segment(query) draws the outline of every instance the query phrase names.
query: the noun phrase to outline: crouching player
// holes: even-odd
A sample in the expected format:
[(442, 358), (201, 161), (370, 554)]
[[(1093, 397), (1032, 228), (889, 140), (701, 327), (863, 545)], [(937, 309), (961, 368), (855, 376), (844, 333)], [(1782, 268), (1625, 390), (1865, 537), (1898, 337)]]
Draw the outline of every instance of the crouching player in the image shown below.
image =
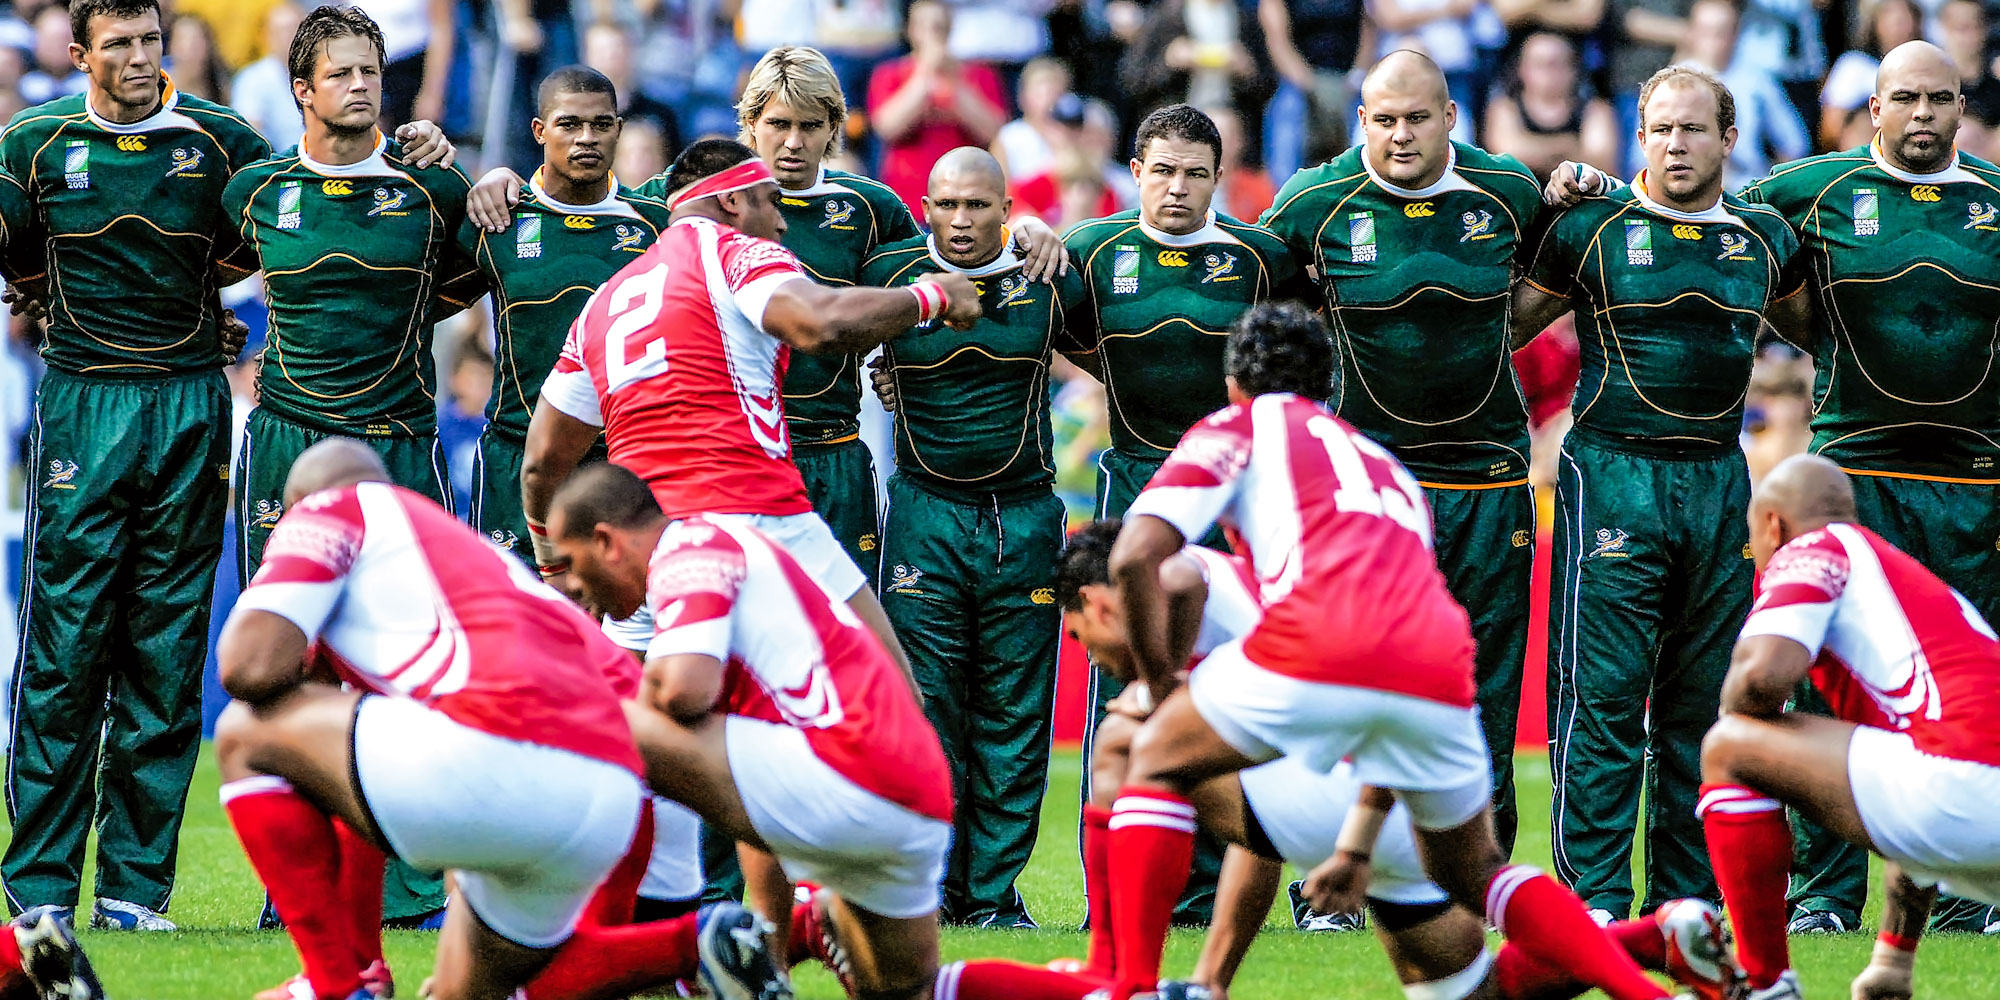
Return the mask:
[[(1914, 953), (1939, 884), (1956, 895), (2000, 904), (2000, 689), (2000, 646), (1993, 627), (1960, 595), (1917, 562), (1859, 524), (1848, 474), (1822, 457), (1798, 456), (1779, 464), (1761, 483), (1749, 507), (1751, 549), (1760, 573), (1757, 598), (1737, 643), (1722, 693), (1722, 715), (1703, 742), (1700, 813), (1753, 1000), (1799, 997), (1786, 941), (1786, 881), (1792, 844), (1783, 809), (1791, 806), (1833, 834), (1887, 859), (1882, 927), (1871, 962), (1852, 986), (1855, 1000), (1911, 997)], [(1825, 697), (1834, 719), (1784, 711), (1787, 697), (1808, 677)]]
[[(1587, 985), (1507, 944), (1496, 956), (1487, 951), (1483, 923), (1425, 877), (1407, 810), (1378, 789), (1365, 789), (1348, 761), (1322, 775), (1290, 756), (1204, 782), (1191, 796), (1202, 825), (1228, 843), (1213, 921), (1190, 984), (1163, 986), (1162, 994), (1223, 997), (1274, 900), (1285, 861), (1309, 871), (1339, 854), (1347, 902), (1363, 889), (1378, 935), (1410, 997), (1428, 1000), (1458, 1000), (1465, 997), (1549, 1000), (1582, 994)], [(1251, 567), (1243, 559), (1191, 544), (1159, 565), (1159, 582), (1166, 595), (1169, 650), (1194, 670), (1211, 650), (1248, 635), (1262, 617)], [(1095, 663), (1126, 682), (1137, 676), (1122, 598), (1109, 579), (1109, 557), (1123, 522), (1108, 519), (1073, 534), (1058, 565), (1056, 592), (1067, 632), (1084, 645)], [(1090, 765), (1097, 796), (1085, 807), (1085, 873), (1092, 923), (1091, 947), (1082, 972), (1105, 981), (1115, 978), (1108, 900), (1108, 837), (1115, 791), (1125, 784), (1131, 739), (1147, 715), (1142, 686), (1132, 685), (1115, 701), (1096, 734)], [(1665, 972), (1706, 1000), (1720, 1000), (1733, 977), (1716, 909), (1700, 899), (1671, 900), (1646, 918), (1612, 925), (1606, 932), (1643, 967)]]
[(379, 456), (356, 441), (331, 439), (306, 450), (292, 468), (284, 493), (288, 510), (273, 533), (263, 563), (224, 627), (218, 650), (222, 683), (235, 699), (216, 729), (224, 808), (300, 952), (305, 971), (300, 998), (368, 1000), (386, 979), (373, 913), (379, 913), (380, 847), (423, 869), (454, 869), (458, 880), (440, 939), (430, 995), (441, 1000), (506, 997), (526, 984), (536, 996), (582, 1000), (623, 995), (701, 974), (712, 988), (738, 987), (771, 963), (755, 916), (730, 903), (673, 921), (626, 927), (578, 919), (635, 838), (644, 794), (631, 733), (609, 681), (625, 656), (576, 608), (437, 504), (389, 484)]

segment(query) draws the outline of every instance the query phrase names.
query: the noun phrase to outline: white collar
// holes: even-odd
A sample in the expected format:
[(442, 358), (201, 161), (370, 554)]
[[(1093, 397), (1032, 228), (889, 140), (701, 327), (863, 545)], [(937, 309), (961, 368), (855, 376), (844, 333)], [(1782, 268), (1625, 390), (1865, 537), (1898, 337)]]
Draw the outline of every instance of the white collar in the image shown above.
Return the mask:
[(1446, 168), (1437, 180), (1421, 189), (1411, 189), (1400, 186), (1384, 178), (1373, 165), (1367, 149), (1363, 147), (1360, 157), (1364, 167), (1371, 180), (1395, 197), (1407, 200), (1431, 197), (1453, 190), (1478, 190), (1475, 186), (1464, 180), (1456, 170), (1456, 144), (1449, 144), (1447, 148), (1448, 156)]
[(827, 181), (826, 168), (822, 165), (813, 183), (806, 188), (798, 190), (786, 189), (780, 186), (781, 197), (798, 198), (811, 198), (841, 192), (851, 192), (849, 188), (834, 182)]
[(976, 267), (966, 268), (951, 263), (944, 258), (937, 247), (935, 234), (926, 237), (927, 250), (932, 261), (945, 270), (973, 277), (983, 277), (1019, 267), (1025, 261), (1014, 249), (1011, 233), (1003, 233), (1003, 250), (994, 260)]
[(1879, 132), (1869, 145), (1869, 153), (1877, 167), (1895, 179), (1911, 184), (1987, 183), (1960, 166), (1959, 153), (1955, 146), (1948, 164), (1936, 171), (1925, 173), (1914, 173), (1897, 167), (1888, 161), (1881, 149)]
[(1139, 225), (1143, 233), (1154, 242), (1167, 246), (1178, 247), (1188, 247), (1219, 242), (1240, 243), (1237, 239), (1219, 226), (1216, 221), (1217, 214), (1211, 206), (1206, 214), (1201, 228), (1186, 234), (1170, 234), (1145, 222), (1143, 209), (1140, 210)]
[(180, 93), (163, 71), (162, 76), (163, 83), (160, 104), (152, 113), (137, 121), (129, 123), (118, 123), (104, 117), (95, 110), (87, 93), (84, 102), (88, 118), (93, 125), (107, 132), (118, 134), (133, 134), (171, 127), (194, 127), (194, 123), (176, 110)]
[(542, 168), (537, 167), (527, 184), (537, 199), (550, 208), (566, 214), (592, 214), (596, 215), (613, 214), (629, 215), (634, 214), (630, 208), (619, 196), (619, 186), (615, 175), (608, 176), (609, 189), (605, 198), (589, 205), (574, 205), (552, 198), (542, 184)]
[(385, 154), (386, 138), (378, 129), (374, 148), (369, 155), (353, 163), (345, 164), (327, 164), (313, 158), (309, 153), (303, 138), (297, 148), (301, 165), (313, 172), (329, 176), (400, 176), (401, 172), (388, 165)]
[(1719, 192), (1714, 205), (1697, 212), (1690, 212), (1670, 207), (1651, 198), (1646, 189), (1647, 170), (1642, 169), (1629, 185), (1638, 204), (1647, 211), (1670, 219), (1689, 222), (1726, 223), (1742, 224), (1741, 220), (1727, 209), (1723, 196)]

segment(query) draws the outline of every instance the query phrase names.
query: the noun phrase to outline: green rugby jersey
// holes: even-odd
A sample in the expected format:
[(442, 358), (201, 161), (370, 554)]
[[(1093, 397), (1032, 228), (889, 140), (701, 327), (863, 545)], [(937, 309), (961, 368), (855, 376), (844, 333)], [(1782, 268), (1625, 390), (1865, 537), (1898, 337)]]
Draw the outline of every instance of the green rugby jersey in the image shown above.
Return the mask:
[(311, 161), (300, 148), (242, 170), (229, 185), (223, 200), (244, 239), (260, 256), (270, 313), (269, 337), (260, 383), (262, 405), (278, 416), (323, 432), (365, 436), (418, 436), (436, 431), (435, 375), (431, 341), (435, 318), (475, 299), (484, 281), (456, 245), (470, 183), (457, 167), (417, 169), (403, 165), (399, 142), (379, 139), (376, 152), (355, 164), (331, 165)]
[(1541, 210), (1540, 185), (1520, 161), (1453, 142), (1450, 165), (1438, 181), (1420, 190), (1395, 187), (1375, 174), (1361, 147), (1294, 175), (1259, 222), (1279, 235), (1301, 261), (1316, 268), (1343, 367), (1335, 405), (1341, 418), (1388, 446), (1421, 482), (1444, 485), (1498, 485), (1525, 481), (1529, 454), (1526, 408), (1511, 362), (1510, 284), (1525, 260), (1524, 241)]
[[(807, 272), (819, 283), (834, 286), (856, 285), (864, 262), (883, 247), (921, 235), (914, 218), (899, 196), (878, 181), (850, 172), (823, 169), (817, 182), (807, 189), (781, 191), (780, 209), (788, 225), (782, 243), (797, 256)], [(854, 437), (858, 432), (861, 355), (815, 355), (793, 352), (782, 383), (788, 429), (794, 445), (808, 445)], [(664, 200), (668, 195), (663, 174), (641, 185), (637, 193)]]
[(1569, 299), (1574, 307), (1582, 368), (1573, 406), (1576, 428), (1637, 453), (1673, 456), (1737, 448), (1756, 335), (1767, 303), (1797, 289), (1802, 280), (1797, 240), (1790, 226), (1773, 210), (1726, 195), (1714, 207), (1699, 213), (1677, 212), (1646, 197), (1643, 175), (1631, 185), (1585, 201), (1559, 214), (1543, 240), (1527, 280), (1543, 291)]
[(556, 201), (541, 187), (539, 171), (522, 189), (510, 230), (492, 235), (468, 220), (459, 227), (458, 249), (473, 261), (492, 290), (496, 332), (495, 377), (486, 415), (490, 429), (517, 442), (523, 442), (541, 384), (554, 365), (571, 324), (598, 287), (654, 243), (670, 215), (664, 204), (616, 187), (601, 202), (579, 206)]
[(51, 368), (76, 374), (134, 376), (214, 370), (222, 366), (217, 263), (255, 270), (222, 206), (222, 191), (236, 172), (271, 155), (267, 142), (243, 119), (228, 108), (176, 91), (169, 82), (153, 115), (131, 124), (112, 123), (89, 109), (85, 95), (71, 95), (18, 113), (0, 136), (0, 166), (24, 187), (43, 246), (20, 248), (22, 277), (46, 275), (50, 322), (42, 357)]
[(1079, 342), (1097, 347), (1106, 389), (1112, 446), (1129, 456), (1156, 461), (1164, 459), (1192, 424), (1227, 405), (1223, 376), (1223, 353), (1229, 326), (1251, 305), (1276, 298), (1304, 298), (1310, 306), (1316, 294), (1282, 241), (1269, 231), (1212, 213), (1204, 228), (1178, 237), (1145, 224), (1135, 209), (1078, 224), (1063, 237), (1083, 276), (1090, 309), (1078, 312), (1072, 333)]
[(1075, 267), (1054, 286), (1029, 280), (1021, 271), (1022, 259), (1010, 248), (983, 268), (963, 269), (944, 263), (925, 236), (890, 245), (863, 266), (860, 284), (898, 288), (933, 273), (957, 269), (979, 283), (984, 314), (970, 331), (958, 331), (938, 321), (923, 324), (888, 342), (883, 349), (896, 386), (895, 443), (898, 471), (934, 489), (971, 494), (1004, 493), (1054, 483), (1048, 378), (1052, 352), (1085, 350), (1068, 332), (1066, 316), (1088, 305), (1079, 270)]
[(2000, 480), (2000, 347), (1994, 332), (2000, 321), (2000, 167), (1963, 154), (1945, 171), (1917, 176), (1890, 166), (1873, 145), (1788, 163), (1743, 191), (1744, 198), (1779, 210), (1798, 232), (1808, 264), (1814, 308), (1808, 350), (1817, 361), (1812, 449), (1846, 466), (1860, 470), (1949, 479)]

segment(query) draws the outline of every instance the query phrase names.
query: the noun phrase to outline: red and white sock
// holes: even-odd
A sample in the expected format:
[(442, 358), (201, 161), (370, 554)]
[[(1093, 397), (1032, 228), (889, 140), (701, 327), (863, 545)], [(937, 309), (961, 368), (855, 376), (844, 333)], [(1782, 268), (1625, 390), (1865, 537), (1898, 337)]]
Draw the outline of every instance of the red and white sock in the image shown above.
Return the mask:
[(1113, 810), (1087, 804), (1083, 810), (1082, 850), (1090, 937), (1084, 966), (1088, 973), (1106, 979), (1112, 978), (1115, 972), (1113, 926), (1110, 902), (1110, 826)]
[(698, 914), (690, 914), (670, 920), (620, 926), (578, 925), (572, 937), (559, 948), (550, 963), (522, 989), (526, 1000), (611, 1000), (670, 986), (679, 979), (694, 980), (698, 964)]
[[(1494, 975), (1502, 1000), (1569, 1000), (1588, 991), (1590, 987), (1566, 970), (1531, 956), (1513, 942), (1507, 942), (1495, 956)], [(1616, 922), (1604, 928), (1604, 932), (1643, 969), (1663, 971), (1665, 963), (1665, 940), (1655, 914), (1629, 921)]]
[(1132, 995), (1155, 990), (1173, 906), (1190, 875), (1196, 828), (1196, 809), (1188, 798), (1171, 792), (1128, 787), (1116, 799), (1108, 826), (1111, 915), (1116, 978), (1111, 1000), (1128, 1000)]
[(1703, 820), (1709, 854), (1735, 936), (1739, 962), (1753, 990), (1770, 987), (1790, 965), (1786, 934), (1787, 890), (1792, 848), (1791, 833), (1780, 802), (1737, 785), (1704, 785), (1696, 814)]
[(1486, 920), (1501, 931), (1513, 945), (1542, 962), (1567, 971), (1583, 982), (1602, 990), (1614, 1000), (1663, 1000), (1669, 995), (1659, 984), (1648, 978), (1631, 957), (1592, 920), (1582, 902), (1566, 888), (1536, 868), (1517, 865), (1503, 868), (1494, 878), (1486, 893)]
[(381, 940), (381, 924), (383, 913), (383, 882), (386, 859), (384, 852), (341, 820), (335, 819), (333, 823), (340, 854), (340, 872), (338, 888), (342, 906), (349, 914), (351, 941), (364, 967), (384, 959)]
[(1104, 986), (1103, 981), (1094, 977), (1056, 972), (1042, 967), (1001, 960), (982, 960), (953, 963), (939, 970), (933, 1000), (1079, 1000)]
[(353, 939), (353, 921), (340, 891), (328, 892), (327, 887), (339, 887), (342, 848), (331, 819), (303, 797), (283, 778), (260, 775), (225, 783), (220, 790), (221, 801), (253, 867), (266, 888), (301, 957), (305, 977), (318, 997), (347, 997), (361, 986), (361, 970), (367, 965)]

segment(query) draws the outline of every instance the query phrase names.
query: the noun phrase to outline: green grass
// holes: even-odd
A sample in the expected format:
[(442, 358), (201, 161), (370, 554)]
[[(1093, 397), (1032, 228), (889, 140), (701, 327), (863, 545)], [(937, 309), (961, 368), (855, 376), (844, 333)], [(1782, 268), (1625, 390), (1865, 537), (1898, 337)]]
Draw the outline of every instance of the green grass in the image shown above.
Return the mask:
[[(297, 971), (296, 958), (283, 934), (253, 930), (262, 894), (217, 804), (215, 768), (205, 759), (196, 779), (182, 843), (181, 877), (171, 914), (185, 930), (173, 935), (128, 936), (86, 932), (83, 938), (113, 997), (123, 1000), (214, 1000), (245, 997)], [(1042, 931), (947, 931), (943, 943), (946, 958), (1002, 957), (1037, 963), (1083, 953), (1086, 936), (1074, 930), (1084, 910), (1075, 839), (1080, 761), (1074, 753), (1057, 754), (1043, 816), (1043, 838), (1020, 884)], [(1282, 898), (1233, 991), (1246, 1000), (1396, 999), (1402, 995), (1372, 937), (1364, 935), (1303, 935), (1292, 931)], [(1986, 1000), (2000, 996), (2000, 943), (1968, 936), (1942, 936), (1925, 943), (1918, 965), (1919, 995), (1929, 1000)], [(1811, 998), (1846, 998), (1848, 981), (1867, 961), (1872, 935), (1793, 940), (1794, 957)], [(1523, 828), (1516, 854), (1523, 862), (1545, 865), (1550, 852), (1546, 822), (1550, 782), (1545, 759), (1534, 755), (1521, 760)], [(386, 941), (406, 997), (412, 997), (430, 962), (433, 936), (400, 931)], [(1169, 976), (1189, 971), (1201, 944), (1198, 932), (1175, 931), (1164, 966)], [(841, 994), (831, 978), (816, 970), (799, 971), (799, 995), (808, 1000), (833, 1000)], [(1872, 929), (1877, 913), (1872, 905), (1867, 919)]]

